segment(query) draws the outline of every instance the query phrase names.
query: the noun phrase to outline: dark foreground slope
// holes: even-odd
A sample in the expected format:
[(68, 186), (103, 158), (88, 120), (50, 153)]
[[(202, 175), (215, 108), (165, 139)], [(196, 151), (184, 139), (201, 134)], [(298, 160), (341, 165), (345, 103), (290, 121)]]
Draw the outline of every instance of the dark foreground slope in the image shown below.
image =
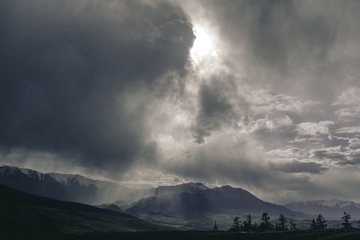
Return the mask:
[(65, 202), (33, 195), (0, 184), (0, 237), (27, 237), (25, 238), (52, 236), (70, 233), (75, 233), (99, 231), (103, 232), (114, 231), (149, 231), (170, 230), (168, 228), (148, 223), (130, 215), (105, 209), (102, 209), (87, 205), (73, 202)]

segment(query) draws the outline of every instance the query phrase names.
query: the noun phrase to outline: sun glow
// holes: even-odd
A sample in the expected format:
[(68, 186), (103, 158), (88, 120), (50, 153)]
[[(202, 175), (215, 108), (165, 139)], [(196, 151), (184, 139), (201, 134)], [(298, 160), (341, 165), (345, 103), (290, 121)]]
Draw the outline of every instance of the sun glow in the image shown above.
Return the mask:
[(194, 28), (193, 30), (196, 37), (192, 48), (190, 51), (191, 56), (194, 61), (198, 62), (202, 60), (202, 59), (210, 54), (211, 54), (214, 49), (212, 38), (210, 34), (203, 28)]

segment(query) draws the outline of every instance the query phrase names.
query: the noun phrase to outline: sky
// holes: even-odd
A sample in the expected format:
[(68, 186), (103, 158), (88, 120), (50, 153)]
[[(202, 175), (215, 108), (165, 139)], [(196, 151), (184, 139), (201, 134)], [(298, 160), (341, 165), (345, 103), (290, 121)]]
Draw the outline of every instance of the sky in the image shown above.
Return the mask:
[(227, 185), (244, 188), (265, 201), (284, 203), (317, 199), (339, 199), (360, 202), (358, 188), (360, 181), (360, 2), (348, 0), (225, 1), (99, 0), (35, 0), (29, 1), (5, 0), (0, 3), (0, 164), (29, 168), (44, 172), (78, 173), (100, 179), (115, 181), (135, 187), (149, 187), (201, 181), (211, 187)]

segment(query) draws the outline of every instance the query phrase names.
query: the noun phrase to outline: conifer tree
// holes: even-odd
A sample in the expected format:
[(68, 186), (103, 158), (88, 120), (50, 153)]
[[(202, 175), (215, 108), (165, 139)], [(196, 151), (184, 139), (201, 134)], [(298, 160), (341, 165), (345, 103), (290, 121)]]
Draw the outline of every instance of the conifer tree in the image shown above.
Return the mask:
[(342, 229), (347, 230), (352, 228), (352, 223), (350, 222), (351, 216), (352, 215), (345, 213), (347, 212), (344, 212), (344, 216), (341, 218), (342, 222), (341, 225), (343, 226)]
[(233, 227), (233, 228), (238, 229), (239, 229), (239, 218), (236, 216), (233, 221), (234, 222)]
[(280, 214), (279, 218), (279, 222), (280, 221), (278, 226), (279, 228), (279, 230), (283, 231), (288, 230), (287, 227), (286, 223), (287, 221), (287, 220), (283, 214)]
[(315, 231), (319, 228), (318, 227), (317, 223), (315, 219), (312, 219), (312, 221), (310, 225), (310, 228), (309, 229), (313, 231)]
[(273, 226), (270, 222), (270, 215), (269, 217), (268, 213), (264, 212), (261, 219), (262, 221), (260, 225), (260, 231), (268, 231), (273, 230)]
[(326, 228), (327, 226), (326, 222), (327, 222), (321, 214), (319, 214), (316, 220), (317, 225), (317, 229), (322, 230)]
[(297, 225), (297, 224), (293, 222), (293, 219), (291, 219), (289, 223), (290, 225), (290, 229), (291, 231), (295, 231), (298, 230)]
[(251, 214), (250, 216), (250, 213), (247, 217), (247, 219), (248, 220), (244, 221), (244, 230), (248, 231), (251, 230), (252, 226)]

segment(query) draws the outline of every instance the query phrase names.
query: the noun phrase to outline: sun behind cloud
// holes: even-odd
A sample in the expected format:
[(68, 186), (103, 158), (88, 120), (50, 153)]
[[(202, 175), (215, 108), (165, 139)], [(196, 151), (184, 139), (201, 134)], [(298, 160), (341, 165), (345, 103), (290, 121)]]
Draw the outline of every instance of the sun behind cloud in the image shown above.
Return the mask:
[(215, 50), (214, 41), (214, 37), (210, 34), (208, 29), (201, 27), (195, 27), (193, 30), (196, 37), (193, 46), (190, 51), (190, 54), (193, 60), (197, 63), (201, 61), (209, 55)]

